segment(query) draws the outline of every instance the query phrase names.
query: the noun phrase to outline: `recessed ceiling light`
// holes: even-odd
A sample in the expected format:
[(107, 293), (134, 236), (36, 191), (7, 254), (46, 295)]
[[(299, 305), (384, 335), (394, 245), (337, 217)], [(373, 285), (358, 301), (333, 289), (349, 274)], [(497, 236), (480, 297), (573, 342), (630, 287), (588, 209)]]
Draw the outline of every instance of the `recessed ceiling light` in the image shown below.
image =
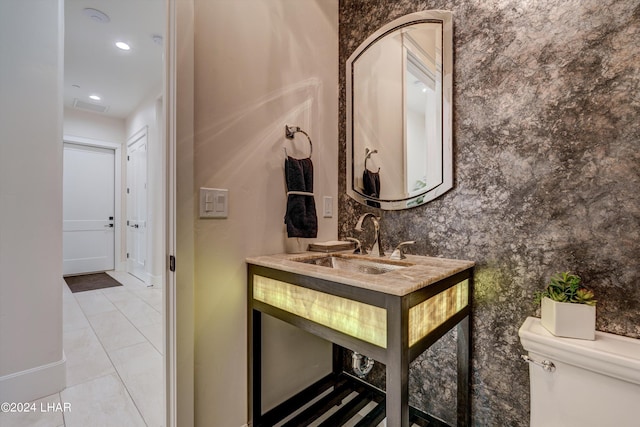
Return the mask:
[(126, 50), (124, 51), (130, 50), (130, 46), (126, 43), (121, 41), (115, 43), (116, 47), (117, 47), (122, 50)]
[(107, 15), (103, 12), (99, 10), (91, 8), (84, 8), (83, 11), (84, 15), (90, 18), (92, 21), (102, 23), (106, 23), (110, 22), (110, 19), (108, 15)]
[(101, 97), (97, 95), (93, 94), (95, 95), (90, 95), (89, 98), (95, 101), (100, 101), (101, 99)]

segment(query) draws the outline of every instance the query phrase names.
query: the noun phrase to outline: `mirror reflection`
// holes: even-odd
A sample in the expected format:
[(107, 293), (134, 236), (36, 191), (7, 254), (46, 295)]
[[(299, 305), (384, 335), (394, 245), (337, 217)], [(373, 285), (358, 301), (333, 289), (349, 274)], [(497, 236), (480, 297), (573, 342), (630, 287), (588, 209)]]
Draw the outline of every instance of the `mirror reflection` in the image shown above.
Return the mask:
[(449, 12), (432, 11), (408, 15), (384, 27), (366, 41), (356, 50), (347, 63), (347, 165), (348, 193), (357, 200), (370, 206), (388, 209), (401, 209), (416, 206), (433, 199), (452, 187), (450, 114), (451, 72), (451, 21)]

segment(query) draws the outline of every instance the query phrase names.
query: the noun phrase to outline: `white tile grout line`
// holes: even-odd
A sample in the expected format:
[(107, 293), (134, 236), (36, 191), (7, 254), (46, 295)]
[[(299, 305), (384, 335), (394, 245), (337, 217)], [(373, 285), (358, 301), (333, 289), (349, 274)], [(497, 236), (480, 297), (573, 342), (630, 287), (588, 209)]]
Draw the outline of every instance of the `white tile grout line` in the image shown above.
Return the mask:
[[(62, 411), (63, 424), (62, 427), (66, 427), (66, 422), (67, 422), (65, 418), (65, 411)], [(62, 397), (61, 392), (58, 392), (58, 398), (60, 403), (63, 404), (62, 399)]]
[[(121, 376), (112, 359), (99, 336), (88, 318), (81, 304), (72, 293), (76, 302), (79, 306), (85, 319), (89, 325), (92, 331), (98, 340), (106, 355), (115, 371), (132, 403), (133, 403), (141, 417), (145, 425), (149, 425), (138, 405), (128, 388), (125, 382)], [(164, 356), (160, 353), (146, 336), (133, 323), (126, 314), (121, 311), (119, 307), (110, 300), (101, 290), (96, 290), (111, 303), (113, 304), (117, 311), (119, 311), (136, 330), (142, 334), (146, 341), (164, 359)], [(146, 301), (133, 293), (133, 297), (137, 298), (157, 312), (157, 310)], [(140, 344), (140, 343), (136, 344), (132, 344), (131, 346), (123, 347), (121, 348), (125, 348)], [(60, 402), (62, 402), (61, 393), (58, 393), (60, 398)], [(63, 415), (63, 419), (66, 427), (66, 422)], [(108, 273), (112, 277), (117, 280), (114, 276)], [(97, 379), (95, 377), (89, 381)], [(141, 287), (142, 290), (147, 288)], [(124, 283), (122, 287), (126, 287)], [(132, 277), (133, 279), (140, 280)]]
[[(104, 346), (98, 335), (94, 329), (94, 333), (100, 342), (106, 354), (119, 377), (123, 385), (129, 394), (131, 399), (142, 418), (144, 423), (148, 426), (148, 422), (144, 417), (135, 400), (131, 394), (125, 382), (120, 375), (120, 373), (113, 362), (109, 353)], [(116, 304), (111, 301), (107, 295), (101, 292), (103, 296), (113, 304), (116, 308), (127, 320), (145, 339), (145, 340), (160, 356), (164, 361), (164, 355), (159, 352), (148, 338), (131, 320)], [(143, 284), (145, 283), (131, 274), (125, 273), (123, 274), (127, 274), (127, 282), (139, 282)], [(134, 297), (140, 300), (155, 311), (158, 312), (154, 307), (145, 300), (134, 293), (132, 297)], [(115, 274), (109, 274), (113, 272), (108, 271), (107, 274), (116, 280), (118, 280)], [(121, 347), (121, 349), (131, 347), (139, 344), (134, 344), (125, 347)], [(140, 289), (149, 289), (148, 287), (140, 286)], [(87, 322), (93, 327), (89, 319), (87, 317)], [(123, 283), (122, 283), (123, 287), (130, 287)], [(160, 314), (162, 316), (161, 311)]]
[[(77, 302), (84, 315), (93, 333), (97, 339), (105, 354), (109, 360), (125, 391), (130, 400), (138, 412), (145, 425), (149, 426), (147, 422), (144, 418), (143, 414), (128, 388), (121, 375), (110, 356), (98, 334), (96, 332), (79, 302)], [(90, 379), (90, 381), (107, 376), (108, 375), (104, 375), (104, 376)], [(102, 292), (99, 293), (108, 299)], [(66, 421), (64, 426), (66, 427)], [(78, 385), (77, 383), (73, 386)]]
[[(105, 298), (111, 302), (116, 308), (127, 320), (145, 339), (158, 354), (164, 359), (164, 355), (159, 351), (151, 341), (137, 325), (114, 303), (112, 302), (106, 294), (102, 293)], [(163, 314), (145, 300), (134, 293), (133, 296), (141, 301), (156, 312), (160, 314), (161, 318), (163, 318)], [(143, 282), (131, 275), (131, 278), (127, 279), (137, 281)], [(117, 280), (116, 276), (108, 273), (110, 276)], [(162, 328), (162, 322), (164, 322), (164, 319), (162, 319), (161, 324), (161, 330)], [(140, 289), (149, 289), (147, 288), (141, 287)], [(122, 287), (127, 287), (124, 283)], [(87, 321), (90, 322), (87, 317)]]
[[(151, 308), (155, 311), (162, 315), (162, 310), (157, 309), (145, 299), (138, 296), (134, 294), (137, 298), (141, 300)], [(141, 290), (143, 291), (148, 289), (152, 291), (157, 290), (163, 291), (162, 290), (153, 286), (141, 286), (135, 289), (136, 291)], [(130, 276), (127, 281), (132, 280), (130, 281), (135, 281), (144, 284), (141, 280), (136, 278), (135, 276), (129, 275)], [(117, 275), (110, 272), (105, 272), (110, 276), (116, 280), (118, 280)], [(131, 290), (131, 286), (123, 283), (123, 287), (128, 289), (126, 290)], [(122, 274), (128, 274), (127, 272)], [(108, 300), (108, 295), (107, 298)]]

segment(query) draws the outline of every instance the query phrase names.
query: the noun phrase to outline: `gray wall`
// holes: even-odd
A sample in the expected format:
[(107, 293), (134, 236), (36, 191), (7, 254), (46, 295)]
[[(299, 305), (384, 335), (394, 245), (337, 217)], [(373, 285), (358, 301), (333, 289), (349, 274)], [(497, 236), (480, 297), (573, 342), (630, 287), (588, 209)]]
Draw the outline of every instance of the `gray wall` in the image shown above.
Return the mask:
[[(390, 247), (403, 240), (416, 239), (412, 253), (477, 261), (473, 321), (473, 424), (479, 426), (526, 426), (529, 418), (529, 386), (527, 366), (518, 360), (523, 351), (516, 332), (527, 316), (539, 315), (531, 300), (533, 292), (543, 287), (549, 276), (558, 271), (573, 270), (597, 293), (597, 329), (640, 339), (640, 97), (640, 1), (590, 0), (550, 1), (468, 0), (444, 1), (390, 0), (340, 0), (340, 130), (339, 237), (356, 236), (353, 227), (359, 215), (367, 210), (381, 213), (383, 241)], [(455, 188), (427, 206), (399, 212), (381, 212), (348, 199), (345, 192), (345, 61), (356, 47), (380, 26), (404, 14), (427, 9), (446, 9), (454, 12), (454, 138)], [(434, 348), (433, 356), (418, 358), (411, 366), (411, 402), (450, 421), (455, 394), (452, 336), (447, 335)], [(428, 374), (436, 369), (441, 375)]]

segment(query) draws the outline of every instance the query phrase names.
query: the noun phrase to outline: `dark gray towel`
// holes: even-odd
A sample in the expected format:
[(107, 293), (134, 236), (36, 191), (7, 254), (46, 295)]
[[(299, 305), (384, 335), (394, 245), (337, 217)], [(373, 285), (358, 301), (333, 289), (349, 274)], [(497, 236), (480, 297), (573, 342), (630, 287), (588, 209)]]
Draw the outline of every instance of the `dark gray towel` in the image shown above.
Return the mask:
[[(287, 233), (288, 237), (316, 238), (318, 229), (315, 202), (313, 195), (288, 194), (287, 199), (287, 203), (286, 214), (284, 219), (287, 227)], [(288, 192), (295, 191), (313, 193), (313, 165), (310, 158), (302, 159), (296, 159), (289, 156), (285, 161), (285, 178)]]
[[(364, 194), (378, 199), (380, 198), (380, 179), (379, 172), (373, 172), (365, 168), (363, 175)], [(366, 200), (366, 204), (370, 206), (376, 207), (380, 207), (380, 203), (375, 201), (370, 200)]]

